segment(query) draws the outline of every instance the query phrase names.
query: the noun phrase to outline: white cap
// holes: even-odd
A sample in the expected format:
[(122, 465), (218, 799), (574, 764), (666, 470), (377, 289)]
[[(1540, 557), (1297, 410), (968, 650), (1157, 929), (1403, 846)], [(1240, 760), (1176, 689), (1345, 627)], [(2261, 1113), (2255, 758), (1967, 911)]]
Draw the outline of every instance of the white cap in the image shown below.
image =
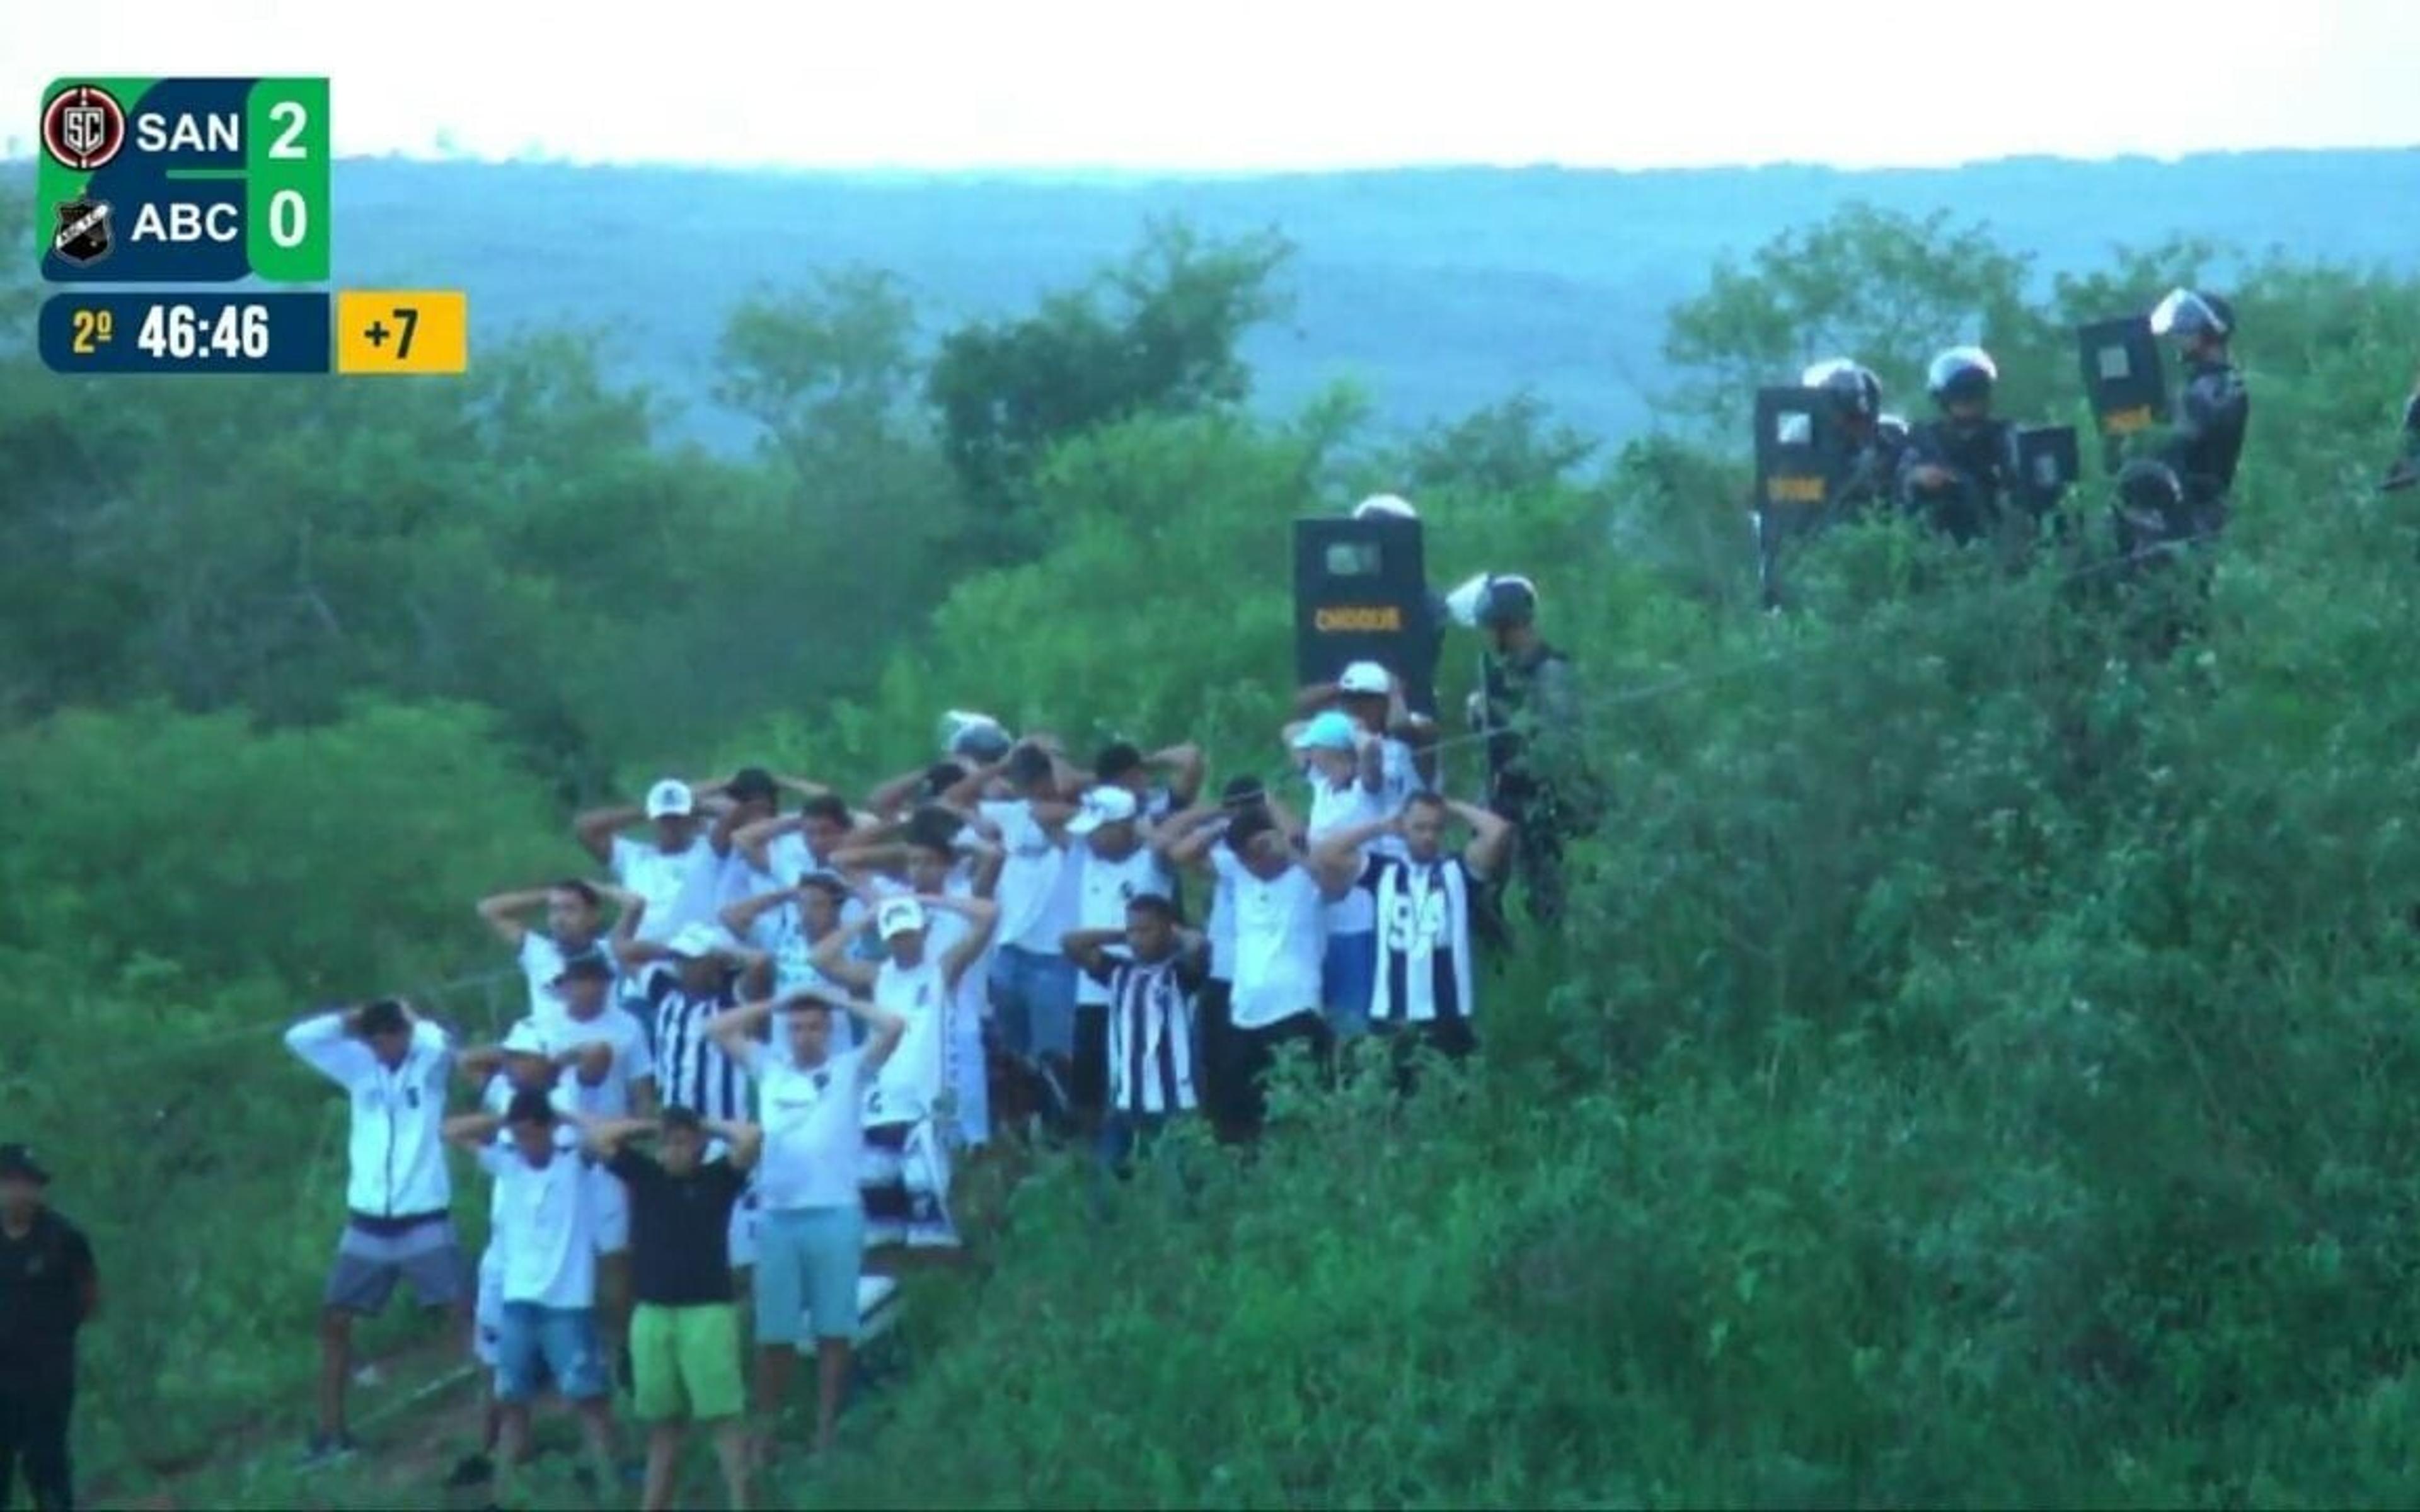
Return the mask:
[(500, 1045), (506, 1054), (549, 1055), (548, 1042), (542, 1031), (534, 1020), (526, 1017), (516, 1022), (507, 1032)]
[(1418, 518), (1417, 511), (1409, 501), (1395, 494), (1377, 494), (1366, 498), (1355, 506), (1351, 517), (1357, 519), (1377, 517)]
[(673, 778), (658, 780), (649, 790), (645, 805), (645, 816), (651, 820), (673, 816), (688, 816), (694, 812), (695, 804), (694, 794), (687, 783)]
[(1375, 662), (1364, 660), (1352, 663), (1343, 670), (1336, 684), (1340, 692), (1350, 695), (1387, 695), (1392, 690), (1392, 679), (1387, 669)]
[(1091, 834), (1106, 825), (1132, 821), (1139, 816), (1139, 806), (1133, 794), (1125, 788), (1114, 786), (1097, 786), (1085, 793), (1078, 812), (1069, 820), (1066, 827), (1069, 834), (1079, 837)]
[(726, 933), (715, 925), (702, 921), (693, 921), (682, 927), (665, 942), (665, 949), (675, 955), (691, 959), (702, 959), (712, 955), (726, 943)]
[(923, 904), (915, 897), (893, 897), (882, 902), (876, 913), (876, 927), (879, 937), (886, 941), (902, 934), (924, 930), (928, 925), (927, 914)]

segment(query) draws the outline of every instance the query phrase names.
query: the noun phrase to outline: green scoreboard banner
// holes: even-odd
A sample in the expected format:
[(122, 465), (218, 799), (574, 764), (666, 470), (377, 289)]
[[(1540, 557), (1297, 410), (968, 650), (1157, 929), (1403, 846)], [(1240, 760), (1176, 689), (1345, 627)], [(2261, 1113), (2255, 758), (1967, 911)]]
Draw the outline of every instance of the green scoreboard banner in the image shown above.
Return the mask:
[(331, 278), (330, 88), (326, 78), (189, 78), (80, 77), (54, 81), (42, 97), (37, 216), (42, 278), (56, 283), (213, 284), (254, 278), (280, 284), (320, 284)]

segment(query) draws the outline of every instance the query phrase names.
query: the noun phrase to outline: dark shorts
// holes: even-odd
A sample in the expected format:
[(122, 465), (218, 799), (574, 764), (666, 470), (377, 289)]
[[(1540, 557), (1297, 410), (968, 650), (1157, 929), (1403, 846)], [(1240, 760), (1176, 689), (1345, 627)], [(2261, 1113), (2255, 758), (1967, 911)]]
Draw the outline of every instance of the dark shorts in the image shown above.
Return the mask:
[(375, 1316), (383, 1311), (398, 1282), (409, 1282), (416, 1303), (424, 1308), (450, 1308), (471, 1297), (470, 1278), (449, 1217), (439, 1214), (395, 1232), (374, 1230), (349, 1220), (341, 1236), (323, 1298), (325, 1307), (362, 1316)]
[(1230, 1026), (1223, 1037), (1225, 1057), (1214, 1080), (1220, 1126), (1244, 1138), (1258, 1134), (1266, 1118), (1265, 1080), (1284, 1045), (1297, 1042), (1307, 1047), (1323, 1075), (1331, 1068), (1335, 1035), (1317, 1009), (1308, 1009), (1263, 1027)]
[(1109, 1007), (1105, 1004), (1078, 1004), (1074, 1011), (1073, 1041), (1074, 1049), (1069, 1089), (1070, 1101), (1078, 1111), (1097, 1117), (1108, 1106)]

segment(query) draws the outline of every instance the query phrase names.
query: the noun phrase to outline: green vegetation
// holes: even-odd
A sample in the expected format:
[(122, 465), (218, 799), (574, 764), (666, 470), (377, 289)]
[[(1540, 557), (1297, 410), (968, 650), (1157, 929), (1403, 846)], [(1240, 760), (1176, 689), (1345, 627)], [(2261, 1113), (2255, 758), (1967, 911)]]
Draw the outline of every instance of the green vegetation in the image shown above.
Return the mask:
[[(910, 1372), (860, 1416), (839, 1458), (786, 1490), (826, 1505), (2408, 1504), (2420, 1491), (2408, 1444), (2420, 1324), (2419, 1031), (2410, 1011), (2420, 838), (2397, 807), (2420, 772), (2418, 520), (2371, 490), (2420, 335), (2420, 281), (2278, 260), (2232, 280), (2257, 404), (2250, 455), (2202, 640), (2155, 662), (2053, 566), (2011, 579), (1885, 524), (1840, 533), (1809, 562), (1801, 613), (1754, 614), (1737, 449), (1713, 429), (1598, 453), (1527, 398), (1385, 445), (1349, 393), (1255, 419), (1233, 344), (1284, 283), (1273, 246), (1161, 232), (1109, 297), (1074, 293), (929, 341), (892, 285), (861, 271), (757, 296), (726, 337), (724, 385), (767, 438), (742, 461), (659, 442), (655, 401), (613, 387), (569, 337), (486, 349), (459, 383), (69, 381), (0, 358), (0, 786), (13, 800), (0, 850), (0, 1089), (99, 1243), (112, 1313), (87, 1338), (86, 1473), (137, 1491), (247, 1423), (301, 1418), (310, 1317), (339, 1204), (343, 1111), (277, 1049), (273, 1027), (315, 999), (440, 982), (494, 959), (468, 907), (483, 889), (572, 868), (571, 805), (748, 759), (859, 785), (922, 757), (938, 710), (966, 704), (1086, 738), (1199, 736), (1223, 770), (1267, 769), (1287, 672), (1286, 522), (1385, 486), (1419, 498), (1440, 581), (1484, 567), (1529, 570), (1595, 689), (1590, 737), (1613, 796), (1567, 932), (1493, 985), (1484, 1069), (1403, 1110), (1367, 1086), (1295, 1103), (1249, 1178), (1206, 1152), (1189, 1202), (1137, 1181), (1100, 1226), (1070, 1172), (1029, 1183), (980, 1274), (918, 1284)], [(2029, 418), (2078, 419), (2066, 325), (2148, 302), (2218, 250), (2159, 247), (2049, 285), (1981, 228), (1857, 209), (1797, 233), (1672, 313), (1672, 360), (1702, 379), (1785, 377), (1802, 322), (1901, 383), (1941, 338), (1908, 318), (1981, 322)], [(223, 1457), (178, 1487), (187, 1504), (293, 1505), (293, 1485)], [(1164, 332), (1173, 365), (1090, 363), (1121, 328)], [(23, 352), (26, 290), (0, 289), (0, 351)], [(431, 988), (422, 995), (484, 1028), (486, 1003)]]

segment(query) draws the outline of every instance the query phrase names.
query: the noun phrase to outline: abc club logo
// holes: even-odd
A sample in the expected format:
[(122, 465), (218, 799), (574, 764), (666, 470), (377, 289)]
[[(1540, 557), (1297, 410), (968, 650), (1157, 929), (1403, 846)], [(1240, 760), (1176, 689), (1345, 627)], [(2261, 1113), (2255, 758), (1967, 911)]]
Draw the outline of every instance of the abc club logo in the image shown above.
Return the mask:
[(75, 85), (58, 93), (44, 109), (41, 129), (44, 149), (54, 161), (74, 171), (89, 172), (106, 165), (118, 154), (126, 139), (127, 122), (123, 109), (110, 92), (92, 85)]

